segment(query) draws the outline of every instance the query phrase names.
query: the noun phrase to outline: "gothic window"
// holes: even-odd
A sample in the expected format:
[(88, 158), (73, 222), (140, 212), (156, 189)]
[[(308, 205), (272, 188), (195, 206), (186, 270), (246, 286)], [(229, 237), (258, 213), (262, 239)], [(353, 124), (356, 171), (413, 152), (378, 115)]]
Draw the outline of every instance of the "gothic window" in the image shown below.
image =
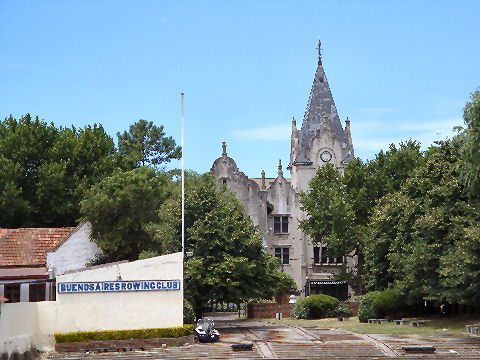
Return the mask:
[(274, 233), (277, 234), (284, 233), (282, 234), (288, 233), (288, 216), (274, 216)]
[(30, 284), (29, 287), (29, 301), (32, 302), (45, 301), (45, 288), (46, 284), (44, 283), (40, 283), (38, 284)]
[(275, 250), (275, 257), (279, 258), (282, 265), (283, 264), (289, 264), (289, 248), (287, 247), (276, 247)]
[(13, 303), (20, 302), (20, 284), (5, 284), (4, 289), (4, 297), (8, 298), (10, 300), (7, 302)]

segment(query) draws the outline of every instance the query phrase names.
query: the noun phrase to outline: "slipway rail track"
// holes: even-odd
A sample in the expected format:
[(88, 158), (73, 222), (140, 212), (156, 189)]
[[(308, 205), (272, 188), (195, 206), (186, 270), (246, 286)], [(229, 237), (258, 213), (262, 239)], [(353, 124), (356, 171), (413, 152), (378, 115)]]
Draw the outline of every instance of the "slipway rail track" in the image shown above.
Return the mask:
[[(212, 359), (343, 359), (347, 360), (362, 359), (466, 359), (480, 359), (480, 339), (467, 337), (418, 337), (403, 335), (361, 335), (342, 330), (313, 327), (286, 326), (264, 322), (245, 320), (247, 321), (216, 321), (216, 326), (222, 335), (220, 342), (211, 344), (193, 344), (181, 347), (166, 347), (136, 351), (97, 353), (55, 353), (43, 354), (42, 359), (60, 360), (109, 359), (197, 359), (201, 358)], [(402, 346), (434, 346), (436, 350), (435, 354), (406, 354)], [(233, 351), (231, 344), (253, 343), (253, 350), (243, 351)]]

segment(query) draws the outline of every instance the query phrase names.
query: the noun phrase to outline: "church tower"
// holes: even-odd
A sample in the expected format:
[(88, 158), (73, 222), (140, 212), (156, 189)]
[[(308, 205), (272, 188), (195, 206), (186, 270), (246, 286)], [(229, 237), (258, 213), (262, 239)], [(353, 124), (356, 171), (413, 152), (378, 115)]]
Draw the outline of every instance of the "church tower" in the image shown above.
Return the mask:
[(222, 147), (222, 156), (214, 161), (211, 171), (220, 186), (225, 186), (236, 193), (236, 197), (244, 206), (247, 213), (262, 234), (264, 250), (279, 258), (279, 270), (292, 276), (304, 296), (313, 293), (323, 293), (345, 300), (352, 291), (345, 282), (335, 282), (332, 277), (345, 265), (349, 267), (354, 266), (346, 257), (336, 258), (327, 257), (325, 244), (313, 244), (306, 234), (299, 228), (299, 222), (305, 219), (306, 215), (300, 206), (300, 192), (308, 190), (310, 180), (315, 176), (317, 168), (331, 162), (341, 174), (348, 163), (353, 158), (354, 152), (350, 129), (350, 122), (347, 117), (344, 130), (339, 118), (322, 63), (320, 40), (318, 46), (318, 63), (302, 125), (298, 130), (295, 118), (292, 119), (290, 162), (287, 168), (290, 172), (291, 178), (285, 177), (281, 161), (279, 159), (276, 178), (266, 178), (263, 169), (260, 178), (249, 178), (239, 170), (234, 160), (227, 155), (225, 141)]
[(317, 168), (331, 162), (342, 173), (348, 161), (352, 159), (354, 155), (350, 131), (350, 122), (347, 117), (345, 131), (340, 121), (323, 66), (321, 54), (321, 41), (318, 45), (318, 63), (301, 129), (297, 130), (295, 120), (292, 124), (291, 151), (289, 169), (291, 173), (292, 185), (296, 191), (307, 191), (308, 183), (315, 174)]

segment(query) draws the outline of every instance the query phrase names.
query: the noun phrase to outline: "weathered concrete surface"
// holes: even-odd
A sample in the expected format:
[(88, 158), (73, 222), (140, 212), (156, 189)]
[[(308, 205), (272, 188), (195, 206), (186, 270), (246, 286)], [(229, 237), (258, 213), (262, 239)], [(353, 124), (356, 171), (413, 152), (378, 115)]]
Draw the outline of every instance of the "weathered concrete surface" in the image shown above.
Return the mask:
[[(134, 360), (147, 359), (258, 359), (262, 358), (273, 359), (343, 359), (349, 360), (358, 359), (380, 359), (409, 360), (418, 359), (420, 355), (407, 355), (400, 348), (405, 345), (432, 345), (437, 349), (435, 353), (421, 358), (436, 359), (480, 359), (480, 341), (470, 338), (420, 337), (401, 335), (373, 335), (363, 336), (343, 330), (314, 327), (293, 327), (250, 320), (232, 321), (216, 321), (216, 325), (221, 334), (221, 342), (212, 344), (196, 344), (184, 347), (174, 348), (167, 347), (145, 351), (138, 351), (119, 353), (103, 353), (99, 354), (85, 353), (72, 353), (68, 356), (56, 353), (45, 354), (42, 359), (116, 359), (120, 357)], [(249, 351), (232, 351), (231, 344), (253, 343), (253, 349)]]

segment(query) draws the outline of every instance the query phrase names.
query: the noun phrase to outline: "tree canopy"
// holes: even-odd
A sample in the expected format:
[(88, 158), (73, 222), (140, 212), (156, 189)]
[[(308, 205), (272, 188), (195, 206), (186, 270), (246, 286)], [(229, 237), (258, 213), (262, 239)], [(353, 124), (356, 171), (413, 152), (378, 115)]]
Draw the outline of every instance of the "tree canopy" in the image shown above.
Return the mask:
[(148, 232), (148, 227), (150, 223), (158, 221), (158, 209), (165, 200), (171, 195), (172, 185), (167, 175), (148, 167), (141, 167), (128, 171), (118, 171), (111, 176), (102, 180), (87, 191), (85, 198), (81, 203), (82, 220), (90, 222), (92, 227), (91, 236), (103, 252), (103, 256), (97, 262), (107, 262), (123, 260), (137, 260), (143, 250), (161, 251)]
[(181, 158), (181, 148), (177, 145), (172, 137), (167, 137), (163, 130), (163, 126), (155, 126), (152, 121), (148, 121), (141, 119), (131, 125), (128, 132), (126, 130), (122, 135), (119, 131), (117, 134), (119, 151), (128, 167), (133, 168), (141, 166), (150, 166), (158, 168), (163, 164), (175, 159)]
[(398, 147), (392, 144), (386, 152), (380, 151), (374, 160), (364, 163), (359, 159), (353, 159), (346, 168), (343, 177), (330, 163), (319, 168), (315, 176), (309, 183), (309, 191), (301, 194), (302, 209), (309, 215), (305, 220), (301, 221), (300, 226), (316, 243), (326, 243), (331, 256), (355, 256), (357, 267), (349, 269), (345, 268), (341, 275), (360, 292), (365, 286), (364, 269), (364, 261), (366, 241), (365, 234), (375, 206), (382, 197), (399, 189), (410, 175), (423, 161), (419, 143), (411, 140), (400, 143)]
[(480, 196), (480, 88), (471, 94), (470, 101), (467, 102), (464, 109), (464, 121), (466, 128), (460, 130), (460, 134), (454, 140), (454, 145), (457, 149), (461, 161), (459, 165), (459, 172), (461, 179), (465, 186), (466, 191), (472, 196), (476, 197)]
[(310, 191), (301, 195), (301, 202), (309, 217), (300, 224), (314, 241), (326, 243), (335, 257), (350, 251), (358, 257), (357, 277), (363, 288), (372, 291), (392, 288), (403, 296), (409, 305), (429, 300), (438, 303), (478, 304), (480, 300), (480, 103), (480, 91), (476, 90), (466, 104), (464, 111), (465, 127), (450, 141), (437, 142), (425, 152), (421, 152), (419, 143), (411, 140), (378, 153), (374, 160), (364, 163), (358, 159), (352, 160), (345, 169), (343, 177), (338, 176), (330, 165), (320, 168), (310, 184)]
[(113, 141), (100, 125), (88, 126), (80, 129), (56, 127), (53, 123), (49, 124), (37, 118), (33, 119), (28, 113), (17, 120), (11, 116), (0, 122), (0, 209), (0, 226), (9, 228), (26, 227), (73, 226), (79, 217), (79, 204), (85, 191), (102, 178), (111, 174), (115, 166), (115, 147)]
[[(275, 285), (279, 278), (276, 268), (278, 264), (277, 259), (263, 251), (261, 236), (235, 196), (224, 188), (217, 188), (213, 176), (209, 174), (200, 175), (190, 174), (186, 180), (185, 201), (185, 251), (194, 253), (192, 257), (188, 257), (185, 262), (185, 294), (199, 316), (208, 301), (224, 301), (237, 303), (248, 298), (259, 297), (273, 297)], [(160, 222), (151, 227), (151, 232), (160, 244), (163, 252), (181, 251), (181, 213), (180, 192), (178, 187), (176, 194), (161, 206), (159, 212)]]

